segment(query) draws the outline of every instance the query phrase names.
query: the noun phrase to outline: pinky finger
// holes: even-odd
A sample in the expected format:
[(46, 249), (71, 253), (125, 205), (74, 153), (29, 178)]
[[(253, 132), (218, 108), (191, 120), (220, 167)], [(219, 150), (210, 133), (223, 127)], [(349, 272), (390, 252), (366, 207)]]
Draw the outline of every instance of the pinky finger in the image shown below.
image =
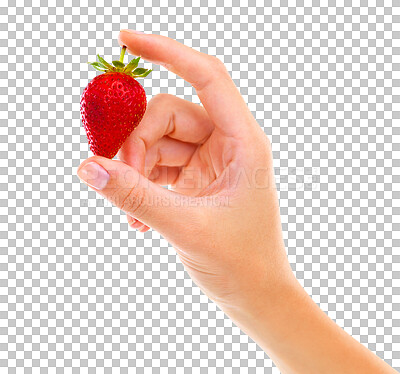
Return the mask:
[[(128, 223), (131, 228), (137, 229), (142, 232), (145, 232), (149, 230), (149, 227), (136, 219), (133, 217), (129, 215), (127, 215), (127, 217)], [(144, 230), (146, 231), (143, 231)]]

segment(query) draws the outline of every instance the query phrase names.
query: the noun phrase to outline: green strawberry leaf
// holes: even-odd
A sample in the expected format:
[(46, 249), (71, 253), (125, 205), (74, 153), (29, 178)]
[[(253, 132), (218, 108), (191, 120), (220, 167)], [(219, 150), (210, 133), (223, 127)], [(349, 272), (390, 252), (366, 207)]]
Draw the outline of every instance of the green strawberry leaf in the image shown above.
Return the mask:
[(99, 67), (103, 65), (98, 62), (88, 62), (89, 65), (94, 66), (96, 66)]
[(125, 64), (117, 60), (113, 61), (112, 60), (113, 65), (117, 68), (124, 68), (125, 66)]
[(125, 67), (124, 72), (130, 72), (135, 69), (138, 65), (140, 58), (141, 57), (137, 57), (137, 58), (130, 61)]
[(102, 71), (103, 69), (107, 70), (107, 68), (102, 64), (98, 62), (95, 62), (91, 63), (87, 63), (92, 66), (97, 70), (98, 70)]
[(100, 63), (104, 65), (106, 67), (110, 69), (114, 69), (114, 67), (106, 61), (98, 54), (97, 56)]
[(134, 70), (133, 73), (134, 75), (138, 76), (143, 74), (147, 72), (147, 69), (142, 68), (138, 68)]
[(149, 69), (151, 70), (147, 70), (143, 75), (142, 73), (139, 77), (143, 78), (148, 76), (152, 71), (152, 69)]
[(134, 71), (134, 72), (131, 73), (134, 78), (139, 77), (143, 78), (147, 76), (151, 73), (152, 69), (149, 70), (141, 68), (139, 68)]
[(91, 65), (95, 68), (95, 69), (99, 71), (106, 72), (107, 70), (102, 69), (96, 66)]

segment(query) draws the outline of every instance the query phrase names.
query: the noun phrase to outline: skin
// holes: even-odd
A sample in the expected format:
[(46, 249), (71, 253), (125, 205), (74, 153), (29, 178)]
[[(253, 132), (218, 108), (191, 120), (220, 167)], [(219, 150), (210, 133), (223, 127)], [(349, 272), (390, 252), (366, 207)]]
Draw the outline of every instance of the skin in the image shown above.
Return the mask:
[[(195, 283), (247, 334), (262, 347), (284, 374), (307, 373), (397, 373), (392, 368), (336, 325), (310, 298), (295, 278), (287, 258), (282, 235), (279, 207), (273, 172), (272, 155), (270, 142), (252, 115), (223, 64), (215, 58), (196, 51), (171, 39), (157, 35), (140, 34), (130, 30), (122, 30), (119, 36), (119, 44), (127, 46), (130, 53), (162, 66), (186, 80), (194, 87), (202, 103), (201, 107), (170, 95), (158, 95), (151, 100), (143, 120), (125, 143), (119, 153), (120, 162), (96, 156), (84, 161), (78, 169), (78, 176), (96, 191), (125, 212), (130, 226), (144, 232), (151, 227), (161, 233), (174, 247), (185, 268)], [(172, 185), (169, 190), (162, 185)]]

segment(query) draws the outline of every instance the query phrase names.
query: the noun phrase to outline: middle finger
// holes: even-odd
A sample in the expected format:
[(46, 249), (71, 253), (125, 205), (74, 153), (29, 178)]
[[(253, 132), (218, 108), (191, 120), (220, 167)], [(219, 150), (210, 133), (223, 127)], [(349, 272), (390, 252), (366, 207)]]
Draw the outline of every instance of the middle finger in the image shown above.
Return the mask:
[(203, 107), (168, 94), (159, 94), (149, 101), (148, 107), (142, 120), (138, 126), (132, 133), (120, 149), (119, 156), (122, 161), (134, 167), (142, 173), (144, 173), (146, 152), (158, 141), (165, 136), (184, 142), (197, 144), (201, 144), (205, 142), (211, 134), (214, 129), (214, 125)]

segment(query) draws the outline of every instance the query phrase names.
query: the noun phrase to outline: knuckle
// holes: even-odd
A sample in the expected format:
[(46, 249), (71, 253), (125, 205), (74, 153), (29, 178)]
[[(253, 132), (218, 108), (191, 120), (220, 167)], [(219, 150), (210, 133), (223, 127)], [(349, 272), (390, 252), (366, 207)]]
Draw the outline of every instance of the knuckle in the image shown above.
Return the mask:
[(227, 74), (227, 70), (225, 64), (218, 58), (214, 56), (209, 56), (209, 63), (211, 66), (214, 72), (220, 73), (223, 74)]
[(170, 101), (172, 95), (164, 93), (160, 93), (156, 95), (150, 100), (149, 105), (155, 105), (155, 103), (158, 107), (161, 103), (165, 103)]
[(264, 136), (265, 147), (267, 151), (268, 152), (272, 152), (272, 146), (270, 138), (268, 136)]
[(198, 91), (200, 91), (211, 84), (215, 79), (216, 76), (218, 79), (226, 77), (227, 78), (231, 78), (223, 62), (218, 58), (214, 56), (206, 55), (201, 76), (199, 80), (193, 84), (194, 88)]

